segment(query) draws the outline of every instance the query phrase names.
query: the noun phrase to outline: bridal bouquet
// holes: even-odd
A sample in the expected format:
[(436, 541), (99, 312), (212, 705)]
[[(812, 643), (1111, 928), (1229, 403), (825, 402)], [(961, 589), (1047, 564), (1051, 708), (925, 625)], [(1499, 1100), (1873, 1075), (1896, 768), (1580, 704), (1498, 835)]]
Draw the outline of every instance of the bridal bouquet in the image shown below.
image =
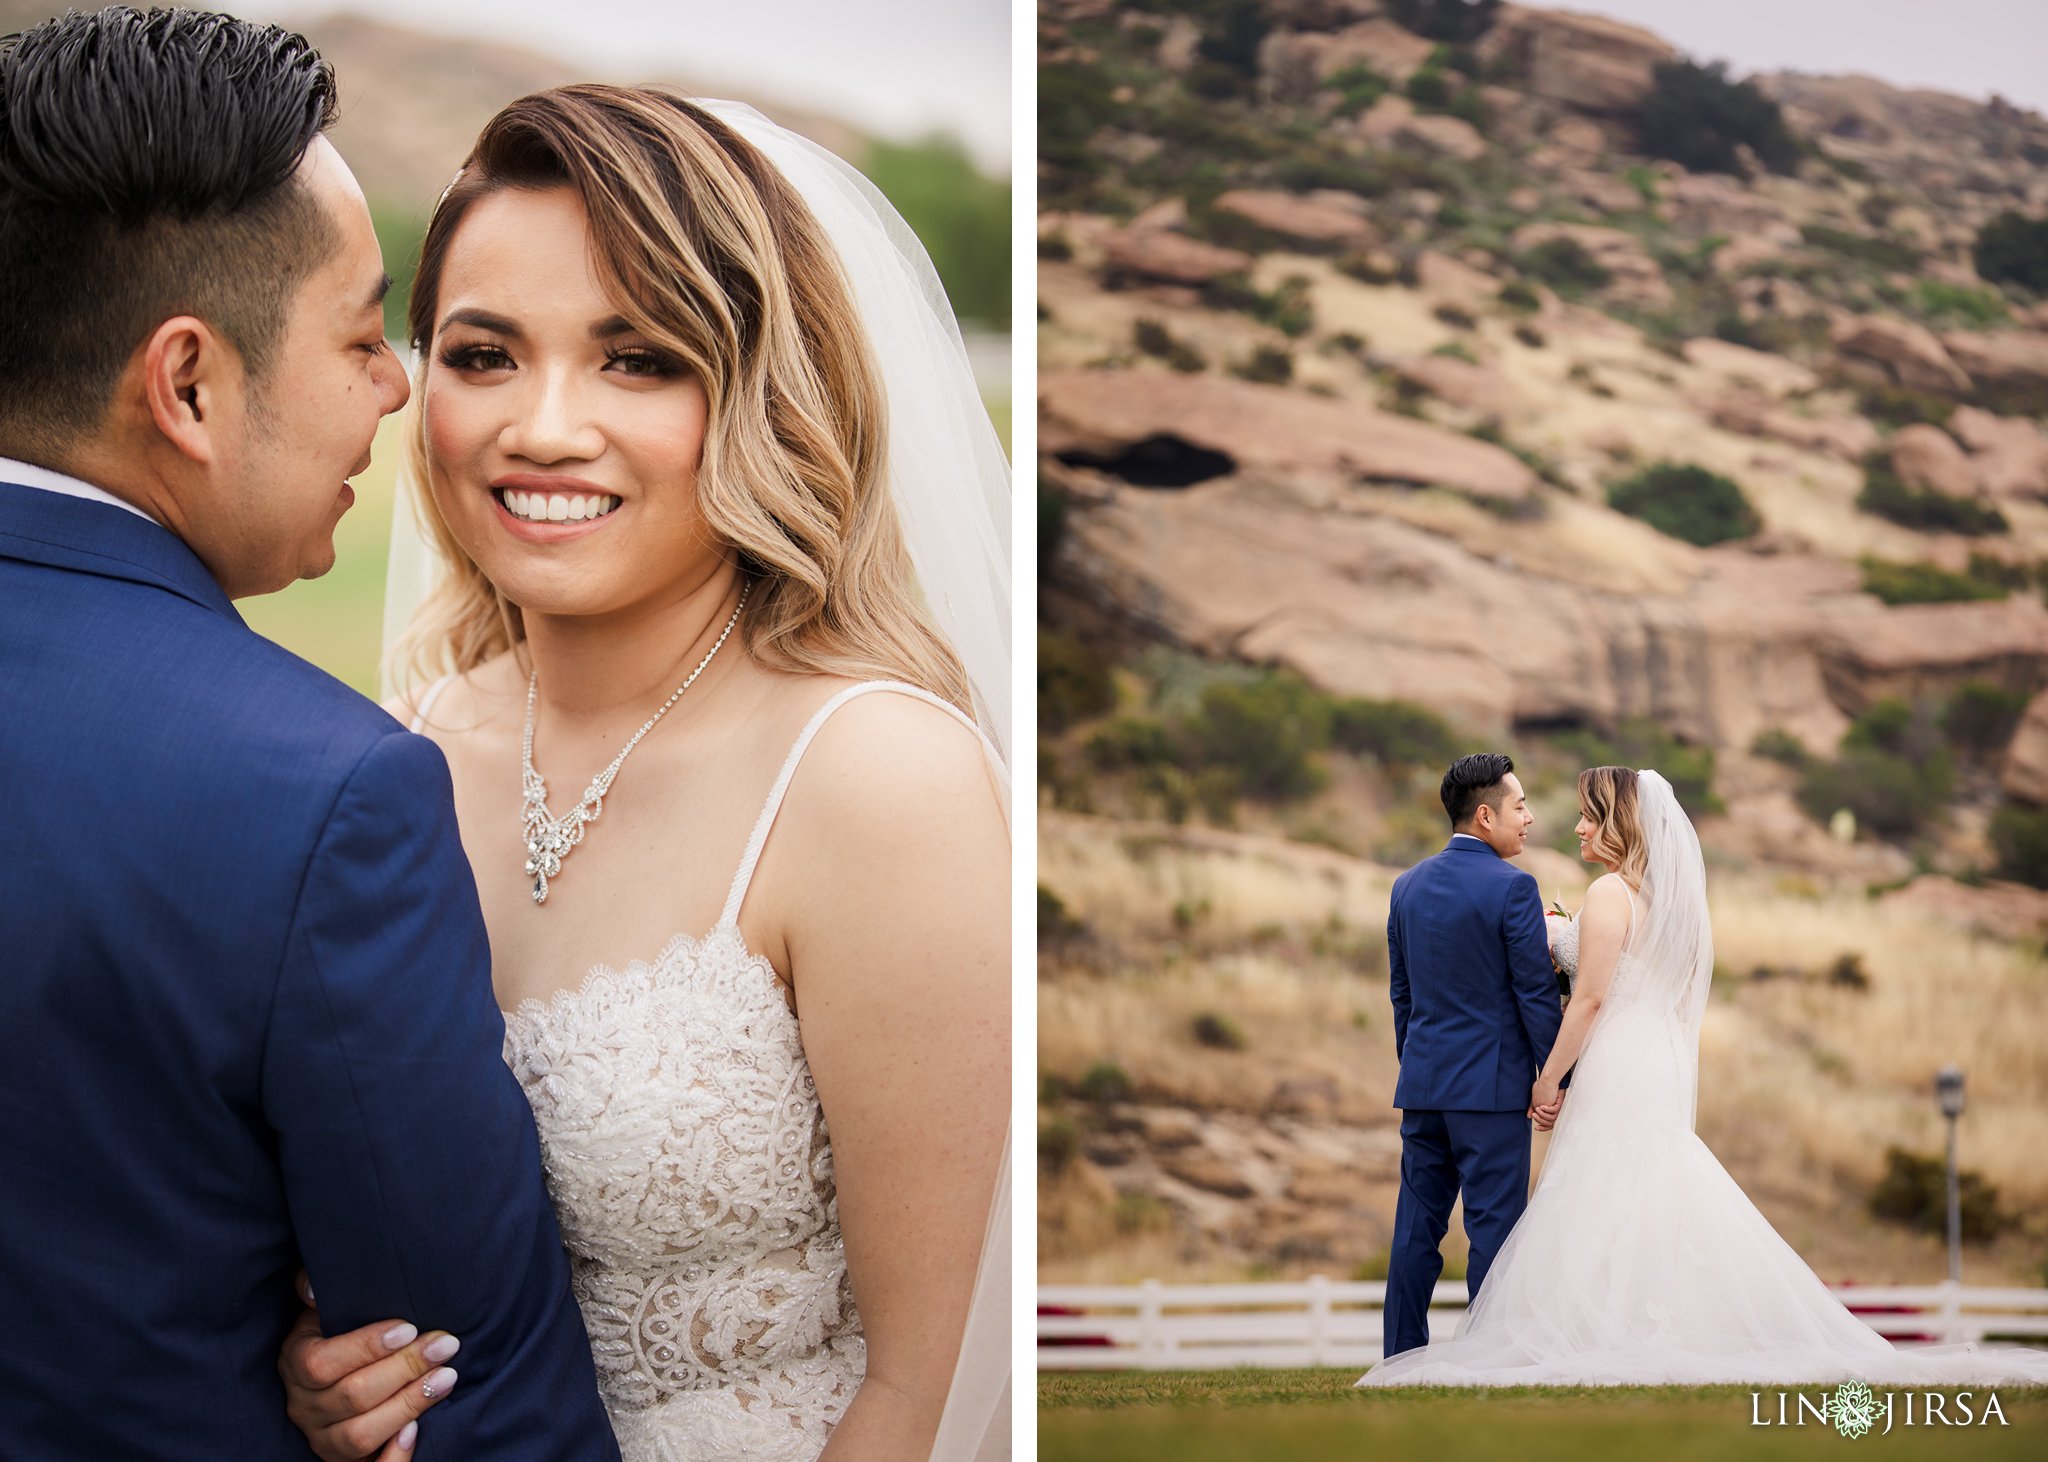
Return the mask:
[[(1557, 977), (1562, 1003), (1569, 1004), (1578, 963), (1578, 927), (1573, 917), (1563, 907), (1560, 901), (1555, 900), (1545, 913), (1551, 958)], [(1557, 920), (1557, 924), (1549, 924), (1548, 920)]]

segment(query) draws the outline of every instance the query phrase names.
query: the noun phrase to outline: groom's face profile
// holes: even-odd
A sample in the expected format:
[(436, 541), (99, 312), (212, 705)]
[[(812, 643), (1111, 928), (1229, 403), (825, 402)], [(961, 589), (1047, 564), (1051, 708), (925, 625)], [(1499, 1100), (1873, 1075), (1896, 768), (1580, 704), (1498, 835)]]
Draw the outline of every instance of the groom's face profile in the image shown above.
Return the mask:
[(334, 564), (333, 532), (355, 497), (346, 480), (367, 468), (379, 420), (404, 405), (410, 392), (404, 372), (384, 341), (382, 299), (388, 284), (369, 211), (354, 176), (322, 136), (310, 145), (296, 176), (339, 241), (331, 257), (299, 286), (288, 306), (284, 330), (262, 373), (252, 379), (233, 350), (204, 322), (189, 318), (166, 321), (138, 353), (136, 365), (162, 435), (175, 448), (159, 512), (199, 555), (232, 598), (265, 593), (326, 573)]
[(1463, 830), (1485, 842), (1503, 858), (1513, 858), (1522, 852), (1535, 818), (1527, 803), (1525, 792), (1515, 774), (1511, 772), (1504, 775), (1501, 782), (1488, 790), (1474, 812), (1471, 824)]

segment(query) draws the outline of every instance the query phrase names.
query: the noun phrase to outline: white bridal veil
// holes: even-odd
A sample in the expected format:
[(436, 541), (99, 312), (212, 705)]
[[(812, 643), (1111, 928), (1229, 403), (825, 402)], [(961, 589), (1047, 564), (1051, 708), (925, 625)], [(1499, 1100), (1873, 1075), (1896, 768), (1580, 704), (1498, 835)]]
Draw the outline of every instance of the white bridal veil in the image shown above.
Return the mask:
[(1701, 847), (1693, 825), (1680, 806), (1670, 782), (1655, 770), (1638, 772), (1638, 815), (1648, 860), (1640, 891), (1647, 913), (1632, 945), (1644, 974), (1637, 1000), (1653, 1002), (1658, 1009), (1669, 1012), (1681, 1037), (1678, 1048), (1690, 1063), (1686, 1084), (1691, 1104), (1692, 1125), (1696, 1126), (1699, 1037), (1711, 984), (1713, 958), (1711, 925)]
[[(800, 193), (835, 247), (880, 370), (887, 405), (889, 482), (920, 591), (964, 664), (975, 695), (975, 712), (1008, 813), (1011, 711), (1010, 469), (976, 386), (954, 315), (935, 270), (916, 235), (866, 177), (830, 152), (737, 102), (691, 99), (754, 145)], [(1007, 1140), (967, 1328), (931, 1462), (990, 1462), (1010, 1457), (1010, 1155)], [(413, 494), (424, 488), (402, 480), (394, 513), (383, 642), (394, 645), (434, 580), (438, 567), (415, 515)]]

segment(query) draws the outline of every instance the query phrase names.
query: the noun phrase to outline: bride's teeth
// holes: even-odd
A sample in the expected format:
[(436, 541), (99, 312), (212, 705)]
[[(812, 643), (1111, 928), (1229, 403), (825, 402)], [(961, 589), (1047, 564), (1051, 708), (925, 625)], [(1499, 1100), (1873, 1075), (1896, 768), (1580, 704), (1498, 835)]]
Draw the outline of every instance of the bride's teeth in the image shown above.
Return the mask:
[(509, 513), (525, 521), (544, 522), (569, 522), (595, 520), (615, 510), (622, 501), (619, 497), (607, 494), (547, 494), (506, 489), (501, 499)]
[(568, 517), (568, 499), (562, 495), (551, 495), (547, 501), (546, 518), (551, 521), (565, 521)]

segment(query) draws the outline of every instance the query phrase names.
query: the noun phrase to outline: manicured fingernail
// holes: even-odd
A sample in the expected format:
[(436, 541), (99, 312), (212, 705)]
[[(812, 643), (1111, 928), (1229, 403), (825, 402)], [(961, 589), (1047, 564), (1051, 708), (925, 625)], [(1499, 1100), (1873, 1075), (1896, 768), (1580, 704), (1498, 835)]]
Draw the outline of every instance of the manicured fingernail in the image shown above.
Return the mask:
[(423, 1382), (423, 1395), (430, 1400), (438, 1399), (449, 1393), (453, 1388), (458, 1378), (457, 1372), (444, 1366), (429, 1374)]
[(421, 1352), (423, 1358), (428, 1364), (438, 1365), (452, 1358), (460, 1348), (459, 1339), (452, 1335), (442, 1335), (429, 1342)]
[[(383, 1334), (381, 1341), (387, 1350), (395, 1351), (411, 1343), (418, 1335), (417, 1327), (407, 1322), (401, 1322)], [(437, 1356), (429, 1359), (439, 1359)]]
[(305, 1298), (308, 1305), (317, 1307), (314, 1291), (309, 1279), (305, 1284), (304, 1291)]
[(416, 1444), (418, 1425), (416, 1421), (408, 1421), (396, 1437), (397, 1446), (401, 1451), (411, 1452)]

